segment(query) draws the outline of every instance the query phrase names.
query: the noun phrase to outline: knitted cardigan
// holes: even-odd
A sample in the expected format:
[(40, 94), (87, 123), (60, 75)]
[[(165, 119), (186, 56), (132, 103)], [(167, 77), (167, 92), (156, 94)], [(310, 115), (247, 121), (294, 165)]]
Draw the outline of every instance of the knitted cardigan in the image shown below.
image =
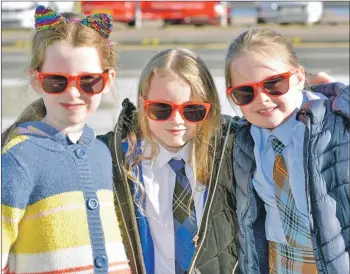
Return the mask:
[(130, 273), (130, 271), (121, 238), (114, 207), (114, 200), (112, 188), (112, 162), (109, 150), (102, 142), (96, 139), (91, 128), (85, 126), (80, 140), (75, 144), (57, 130), (42, 122), (29, 122), (21, 124), (17, 129), (16, 133), (2, 149), (2, 273)]

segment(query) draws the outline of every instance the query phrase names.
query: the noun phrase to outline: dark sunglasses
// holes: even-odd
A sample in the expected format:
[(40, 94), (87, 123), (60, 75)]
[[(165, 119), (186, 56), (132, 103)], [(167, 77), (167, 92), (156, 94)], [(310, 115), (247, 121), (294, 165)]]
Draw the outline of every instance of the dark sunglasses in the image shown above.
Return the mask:
[(226, 90), (227, 94), (236, 105), (241, 106), (246, 105), (252, 103), (255, 99), (258, 92), (258, 88), (261, 88), (262, 92), (270, 96), (276, 96), (274, 97), (280, 96), (286, 93), (289, 89), (289, 83), (290, 77), (297, 71), (293, 71), (271, 76), (259, 82), (230, 87)]
[(158, 121), (164, 121), (169, 119), (173, 114), (175, 110), (178, 110), (184, 120), (191, 123), (197, 123), (205, 120), (208, 114), (211, 107), (211, 103), (195, 102), (191, 102), (178, 105), (165, 101), (157, 101), (147, 100), (143, 99), (144, 105), (146, 109), (147, 114), (150, 119)]
[(61, 73), (41, 73), (37, 71), (36, 72), (42, 88), (45, 93), (52, 94), (61, 94), (65, 92), (71, 85), (73, 80), (75, 82), (77, 87), (79, 91), (88, 95), (93, 95), (101, 93), (104, 89), (108, 81), (109, 74), (108, 70), (102, 73), (86, 73), (75, 76)]

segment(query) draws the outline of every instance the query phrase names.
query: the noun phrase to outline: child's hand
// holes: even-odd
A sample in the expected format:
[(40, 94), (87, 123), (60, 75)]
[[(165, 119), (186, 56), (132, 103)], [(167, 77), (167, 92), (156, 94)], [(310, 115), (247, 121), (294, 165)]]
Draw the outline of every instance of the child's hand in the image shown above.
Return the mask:
[(316, 74), (306, 73), (306, 83), (309, 85), (313, 85), (326, 84), (331, 82), (335, 82), (335, 81), (331, 76), (324, 72), (319, 72)]

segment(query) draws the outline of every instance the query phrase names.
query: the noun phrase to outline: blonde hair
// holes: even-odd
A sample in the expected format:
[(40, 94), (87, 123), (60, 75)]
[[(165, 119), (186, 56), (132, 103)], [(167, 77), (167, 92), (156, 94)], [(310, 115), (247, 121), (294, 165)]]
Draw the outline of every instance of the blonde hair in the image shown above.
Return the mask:
[[(199, 98), (204, 102), (210, 102), (212, 106), (206, 119), (202, 124), (196, 136), (191, 141), (190, 160), (196, 179), (203, 184), (208, 184), (213, 158), (213, 143), (215, 134), (220, 134), (220, 114), (221, 112), (219, 98), (214, 81), (206, 65), (197, 55), (190, 51), (185, 49), (167, 49), (153, 56), (142, 71), (139, 82), (138, 89), (138, 98), (147, 97), (149, 90), (151, 81), (153, 77), (159, 77), (172, 76), (185, 82), (190, 85), (193, 97)], [(127, 164), (125, 172), (129, 178), (137, 183), (137, 190), (143, 190), (142, 186), (139, 181), (139, 172), (137, 167), (143, 159), (154, 160), (158, 152), (157, 146), (149, 128), (147, 117), (143, 104), (138, 100), (137, 112), (136, 114), (137, 126), (127, 134), (128, 148), (127, 156), (130, 160)], [(137, 139), (141, 139), (151, 146), (151, 156), (147, 158), (144, 154), (138, 155), (137, 150)]]
[[(112, 69), (116, 69), (116, 59), (117, 55), (116, 48), (116, 44), (110, 42), (104, 38), (96, 31), (78, 22), (66, 22), (58, 25), (55, 29), (51, 29), (39, 32), (34, 35), (32, 42), (31, 59), (29, 67), (30, 70), (36, 70), (40, 71), (45, 61), (45, 54), (46, 48), (56, 42), (61, 41), (69, 43), (74, 47), (80, 47), (87, 46), (96, 48), (99, 54), (101, 62), (101, 66), (103, 70)], [(9, 140), (14, 129), (21, 123), (29, 121), (35, 121), (42, 120), (46, 114), (46, 109), (42, 99), (38, 99), (27, 107), (12, 125), (2, 133), (2, 137), (1, 146), (3, 147)], [(77, 19), (81, 20), (83, 17), (75, 13), (66, 13), (60, 14), (67, 19)]]
[(228, 49), (225, 60), (225, 78), (226, 88), (228, 88), (232, 85), (231, 81), (232, 81), (231, 77), (230, 68), (233, 59), (241, 55), (248, 54), (251, 52), (256, 52), (267, 55), (267, 54), (271, 54), (270, 56), (276, 53), (282, 58), (284, 58), (286, 62), (294, 68), (301, 67), (301, 66), (293, 46), (288, 40), (285, 36), (271, 29), (262, 27), (253, 27), (248, 30), (242, 33), (230, 43)]

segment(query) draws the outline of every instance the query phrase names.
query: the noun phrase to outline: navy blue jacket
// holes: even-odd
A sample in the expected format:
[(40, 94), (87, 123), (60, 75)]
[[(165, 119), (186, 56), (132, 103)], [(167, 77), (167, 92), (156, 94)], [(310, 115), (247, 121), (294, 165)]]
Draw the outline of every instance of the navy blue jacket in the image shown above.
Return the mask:
[[(322, 92), (333, 100), (319, 100), (307, 101), (297, 115), (297, 119), (303, 122), (306, 126), (304, 144), (304, 165), (306, 185), (306, 194), (312, 240), (318, 273), (340, 274), (349, 273), (350, 233), (350, 194), (349, 161), (349, 87), (339, 83), (323, 86)], [(256, 166), (254, 155), (254, 142), (250, 132), (251, 125), (244, 118), (240, 119), (236, 118), (235, 139), (233, 157), (233, 165), (236, 181), (236, 203), (237, 207), (239, 250), (238, 255), (240, 273), (268, 273), (268, 246), (265, 234), (265, 220), (266, 214), (263, 202), (253, 187), (252, 180), (255, 174)]]

